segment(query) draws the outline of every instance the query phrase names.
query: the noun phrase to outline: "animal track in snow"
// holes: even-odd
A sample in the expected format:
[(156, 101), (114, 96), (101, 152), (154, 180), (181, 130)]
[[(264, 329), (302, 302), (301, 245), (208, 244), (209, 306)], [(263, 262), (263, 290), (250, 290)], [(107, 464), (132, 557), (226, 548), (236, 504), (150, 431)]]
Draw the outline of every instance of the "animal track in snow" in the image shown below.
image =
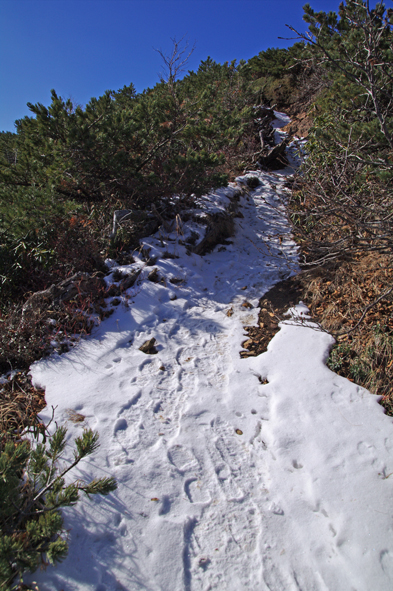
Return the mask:
[(393, 553), (388, 550), (383, 550), (380, 554), (380, 561), (382, 568), (384, 572), (387, 576), (389, 581), (393, 581)]
[(141, 397), (142, 393), (142, 391), (140, 390), (132, 396), (125, 405), (122, 406), (119, 412), (119, 416), (125, 411), (130, 409), (133, 405), (137, 404), (137, 403)]
[(122, 431), (126, 430), (128, 426), (127, 422), (124, 418), (120, 418), (115, 422), (114, 429), (114, 435), (115, 435), (120, 431)]
[(297, 470), (299, 470), (303, 468), (303, 465), (297, 462), (297, 460), (293, 460), (292, 462), (292, 466)]
[(366, 456), (376, 458), (375, 450), (375, 446), (374, 446), (363, 441), (362, 441), (357, 444), (357, 450), (360, 456)]

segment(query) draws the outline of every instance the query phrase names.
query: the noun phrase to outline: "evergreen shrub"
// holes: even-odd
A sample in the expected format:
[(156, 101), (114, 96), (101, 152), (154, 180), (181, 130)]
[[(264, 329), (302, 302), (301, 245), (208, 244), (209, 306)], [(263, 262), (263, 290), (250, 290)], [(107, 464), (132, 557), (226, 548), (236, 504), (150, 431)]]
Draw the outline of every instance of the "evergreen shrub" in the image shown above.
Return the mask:
[(81, 490), (87, 495), (94, 494), (108, 494), (116, 489), (117, 485), (114, 478), (100, 478), (88, 483), (78, 480), (66, 484), (64, 477), (85, 457), (93, 453), (98, 448), (98, 433), (86, 428), (82, 435), (76, 438), (73, 461), (65, 468), (60, 468), (59, 463), (66, 445), (66, 427), (59, 427), (48, 439), (34, 445), (27, 439), (16, 441), (10, 436), (0, 447), (0, 587), (2, 591), (19, 588), (13, 585), (16, 578), (18, 584), (23, 581), (23, 573), (33, 572), (39, 567), (44, 568), (49, 564), (55, 564), (65, 558), (69, 549), (60, 508), (76, 505)]

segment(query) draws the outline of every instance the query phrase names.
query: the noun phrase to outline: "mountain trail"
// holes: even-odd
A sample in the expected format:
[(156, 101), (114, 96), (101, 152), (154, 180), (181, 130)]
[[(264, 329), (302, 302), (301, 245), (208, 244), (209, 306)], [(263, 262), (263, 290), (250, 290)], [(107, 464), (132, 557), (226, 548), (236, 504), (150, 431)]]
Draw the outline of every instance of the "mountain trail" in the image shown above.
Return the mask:
[[(46, 387), (47, 407), (56, 406), (56, 421), (64, 421), (70, 408), (85, 416), (84, 425), (99, 431), (101, 447), (96, 454), (80, 466), (80, 477), (116, 476), (119, 489), (107, 498), (83, 499), (77, 507), (66, 511), (65, 525), (70, 534), (70, 556), (57, 568), (35, 576), (43, 591), (56, 590), (240, 591), (300, 591), (391, 590), (392, 581), (392, 511), (391, 507), (393, 428), (373, 395), (329, 371), (324, 362), (333, 339), (313, 325), (301, 304), (283, 324), (264, 355), (240, 359), (244, 327), (258, 323), (258, 299), (280, 280), (297, 272), (297, 253), (285, 215), (285, 173), (257, 173), (262, 184), (239, 202), (243, 218), (236, 219), (236, 233), (230, 242), (203, 257), (187, 253), (176, 236), (152, 237), (143, 241), (157, 259), (154, 265), (167, 284), (148, 281), (146, 270), (111, 317), (103, 322), (94, 335), (66, 354), (41, 361), (31, 368), (35, 383)], [(138, 348), (154, 336), (157, 354), (145, 354)], [(231, 196), (232, 188), (212, 196), (219, 203)], [(68, 422), (70, 438), (80, 433), (81, 425)], [(179, 259), (159, 257), (173, 245)], [(144, 266), (143, 260), (137, 257), (132, 269)], [(182, 278), (182, 282), (170, 283), (170, 277)]]

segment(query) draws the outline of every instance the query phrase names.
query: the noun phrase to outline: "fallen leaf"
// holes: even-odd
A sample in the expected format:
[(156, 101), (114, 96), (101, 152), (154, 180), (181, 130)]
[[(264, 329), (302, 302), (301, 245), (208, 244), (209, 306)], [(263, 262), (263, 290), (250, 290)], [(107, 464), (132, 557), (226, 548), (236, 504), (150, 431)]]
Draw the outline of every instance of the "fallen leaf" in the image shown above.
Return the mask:
[(85, 416), (84, 415), (77, 412), (72, 409), (67, 409), (66, 414), (67, 412), (68, 418), (69, 420), (74, 423), (79, 423), (84, 421), (85, 420)]
[(251, 308), (249, 309), (253, 308), (252, 304), (247, 301), (245, 301), (242, 305), (242, 307), (247, 308)]
[(252, 339), (247, 339), (249, 340), (244, 341), (242, 345), (243, 348), (248, 349), (253, 342)]

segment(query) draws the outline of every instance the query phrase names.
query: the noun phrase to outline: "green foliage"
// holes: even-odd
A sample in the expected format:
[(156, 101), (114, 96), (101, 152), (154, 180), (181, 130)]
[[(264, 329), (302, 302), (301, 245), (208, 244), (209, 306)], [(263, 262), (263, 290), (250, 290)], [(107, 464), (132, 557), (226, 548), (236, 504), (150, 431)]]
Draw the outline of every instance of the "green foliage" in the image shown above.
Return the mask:
[(98, 433), (86, 429), (75, 441), (76, 447), (73, 460), (68, 467), (60, 469), (59, 462), (66, 447), (66, 427), (59, 427), (46, 443), (38, 443), (33, 447), (28, 440), (6, 442), (1, 450), (0, 459), (0, 589), (10, 589), (15, 577), (21, 578), (26, 571), (34, 572), (39, 566), (45, 567), (47, 562), (54, 564), (64, 559), (67, 554), (68, 546), (60, 508), (75, 505), (79, 498), (79, 494), (82, 490), (86, 495), (99, 494), (107, 495), (116, 489), (116, 481), (112, 478), (95, 479), (88, 484), (78, 480), (66, 484), (64, 476), (71, 470), (85, 457), (93, 453), (98, 448)]
[[(167, 196), (174, 191), (187, 195), (207, 190), (217, 182), (213, 171), (222, 161), (212, 148), (212, 137), (205, 140), (199, 116), (195, 122), (195, 116), (201, 109), (190, 109), (189, 100), (180, 102), (176, 94), (171, 93), (166, 84), (160, 83), (155, 89), (136, 96), (132, 87), (126, 87), (117, 92), (107, 92), (97, 99), (91, 99), (84, 110), (80, 107), (74, 107), (70, 100), (65, 101), (52, 90), (52, 103), (48, 108), (40, 104), (28, 105), (35, 117), (27, 117), (17, 122), (18, 136), (18, 152), (17, 161), (11, 164), (4, 159), (5, 171), (2, 177), (7, 186), (34, 186), (46, 191), (50, 188), (58, 198), (81, 202), (97, 202), (118, 198), (141, 205), (160, 196)], [(206, 173), (203, 184), (199, 179), (202, 169)]]
[[(60, 246), (69, 232), (67, 225), (76, 218), (88, 220), (88, 226), (80, 223), (73, 227), (73, 239), (68, 244), (84, 242), (87, 235), (96, 242), (99, 250), (107, 248), (111, 210), (128, 208), (148, 211), (152, 203), (160, 202), (166, 207), (174, 195), (190, 204), (194, 197), (228, 183), (228, 169), (239, 169), (248, 154), (255, 151), (252, 105), (255, 97), (250, 91), (250, 70), (246, 62), (218, 64), (209, 58), (195, 72), (191, 72), (182, 80), (161, 81), (154, 88), (137, 95), (132, 84), (117, 91), (108, 91), (98, 98), (92, 98), (84, 108), (64, 99), (52, 89), (50, 106), (28, 103), (32, 116), (16, 121), (17, 133), (0, 133), (0, 270), (2, 289), (0, 305), (7, 306), (24, 291), (36, 288), (28, 282), (33, 275), (42, 279), (37, 283), (42, 290), (53, 278), (54, 270), (63, 267), (66, 273), (83, 270), (72, 264)], [(92, 258), (98, 259), (89, 243)], [(22, 285), (22, 278), (27, 278), (27, 285)]]
[(21, 290), (25, 293), (26, 289), (29, 285), (27, 274), (33, 274), (40, 269), (45, 269), (50, 263), (53, 258), (53, 252), (33, 231), (19, 238), (15, 238), (4, 230), (0, 230), (0, 286), (1, 290), (0, 307), (4, 307), (11, 304), (18, 296)]
[(257, 94), (259, 103), (276, 105), (281, 109), (286, 108), (297, 101), (300, 86), (305, 85), (304, 74), (308, 69), (307, 76), (309, 79), (313, 71), (308, 68), (307, 61), (308, 53), (307, 46), (303, 43), (296, 43), (288, 49), (269, 48), (250, 59), (247, 64), (252, 89)]
[(270, 48), (261, 52), (256, 56), (252, 58), (248, 61), (248, 65), (253, 78), (269, 77), (277, 79), (282, 79), (286, 74), (290, 74), (294, 79), (304, 67), (301, 61), (306, 46), (302, 43), (296, 43), (288, 49)]
[[(325, 93), (319, 104), (322, 109), (339, 116), (339, 123), (335, 130), (340, 140), (345, 140), (351, 133), (351, 142), (356, 142), (359, 138), (363, 138), (363, 153), (368, 155), (370, 163), (376, 160), (370, 157), (375, 151), (382, 152), (387, 148), (392, 149), (393, 145), (390, 130), (393, 122), (391, 105), (392, 95), (393, 54), (392, 50), (391, 11), (385, 11), (384, 5), (378, 4), (372, 11), (368, 7), (368, 3), (362, 0), (348, 0), (340, 4), (339, 16), (333, 13), (314, 12), (309, 5), (304, 6), (305, 13), (304, 20), (309, 23), (313, 49), (315, 57), (323, 63), (330, 79), (329, 91)], [(371, 137), (372, 141), (365, 145)]]

